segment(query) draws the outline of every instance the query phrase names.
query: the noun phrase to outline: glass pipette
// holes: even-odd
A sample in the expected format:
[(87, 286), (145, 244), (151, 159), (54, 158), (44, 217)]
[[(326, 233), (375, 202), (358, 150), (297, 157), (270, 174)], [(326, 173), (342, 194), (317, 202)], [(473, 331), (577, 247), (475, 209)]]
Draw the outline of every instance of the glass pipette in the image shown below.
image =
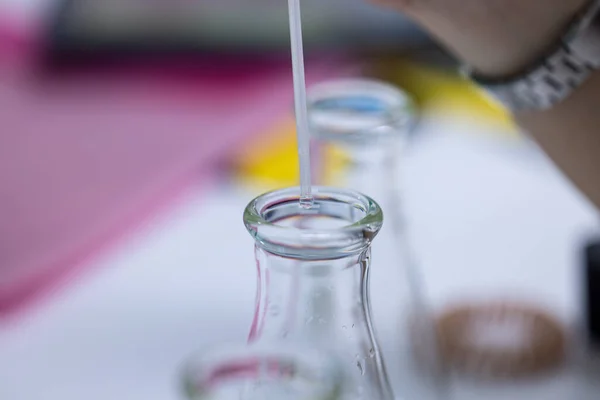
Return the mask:
[(300, 169), (300, 178), (301, 192), (300, 205), (305, 208), (311, 208), (313, 204), (311, 173), (310, 136), (308, 129), (308, 122), (306, 98), (306, 91), (303, 48), (303, 43), (301, 17), (300, 0), (288, 0), (289, 10), (290, 30), (294, 85), (295, 111)]

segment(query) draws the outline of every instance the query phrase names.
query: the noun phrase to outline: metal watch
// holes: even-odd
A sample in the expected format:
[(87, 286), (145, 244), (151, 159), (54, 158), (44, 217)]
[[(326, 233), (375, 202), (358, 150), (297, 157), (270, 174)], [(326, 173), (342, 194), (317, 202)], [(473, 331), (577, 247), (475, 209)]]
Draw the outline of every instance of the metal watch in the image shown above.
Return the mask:
[(500, 79), (488, 78), (478, 74), (471, 68), (467, 66), (463, 67), (463, 73), (481, 86), (512, 111), (539, 110), (545, 110), (550, 109), (570, 96), (577, 88), (583, 84), (592, 72), (600, 68), (600, 0), (594, 0), (586, 9), (573, 20), (566, 33), (545, 57), (522, 73)]

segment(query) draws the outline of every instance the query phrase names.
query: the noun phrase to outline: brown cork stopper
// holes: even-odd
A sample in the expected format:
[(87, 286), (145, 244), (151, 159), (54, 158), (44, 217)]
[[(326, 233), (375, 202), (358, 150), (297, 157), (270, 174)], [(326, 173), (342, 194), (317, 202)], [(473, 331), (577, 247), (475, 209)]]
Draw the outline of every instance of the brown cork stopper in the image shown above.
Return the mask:
[(447, 366), (464, 373), (484, 378), (521, 378), (539, 374), (557, 367), (564, 361), (566, 341), (566, 335), (560, 323), (547, 313), (530, 306), (510, 303), (490, 303), (483, 305), (467, 305), (450, 309), (442, 314), (437, 321), (437, 329), (442, 357)]

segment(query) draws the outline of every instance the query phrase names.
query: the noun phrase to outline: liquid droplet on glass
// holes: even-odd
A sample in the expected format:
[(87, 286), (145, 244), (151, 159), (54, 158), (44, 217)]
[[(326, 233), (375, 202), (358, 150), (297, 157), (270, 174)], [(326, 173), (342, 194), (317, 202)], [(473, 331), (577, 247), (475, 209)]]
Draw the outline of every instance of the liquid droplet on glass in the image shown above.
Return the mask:
[(357, 366), (359, 370), (361, 375), (363, 376), (365, 375), (365, 371), (364, 362), (362, 359), (358, 359), (356, 365)]
[(312, 208), (314, 204), (314, 199), (311, 195), (310, 197), (301, 197), (299, 201), (300, 205), (300, 207), (306, 210), (308, 210)]
[(348, 326), (344, 325), (343, 324), (342, 329), (346, 330), (348, 328), (346, 327)]
[(372, 347), (369, 351), (369, 355), (371, 358), (375, 357), (375, 351)]
[(364, 393), (364, 387), (362, 386), (358, 386), (356, 390), (358, 396), (361, 398)]

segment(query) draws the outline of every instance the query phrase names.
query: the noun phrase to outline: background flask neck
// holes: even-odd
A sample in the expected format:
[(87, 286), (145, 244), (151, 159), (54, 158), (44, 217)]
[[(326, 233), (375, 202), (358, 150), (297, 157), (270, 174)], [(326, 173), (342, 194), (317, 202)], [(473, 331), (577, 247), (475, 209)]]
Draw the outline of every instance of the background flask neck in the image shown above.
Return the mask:
[[(322, 168), (326, 170), (324, 174), (323, 184), (341, 186), (358, 190), (374, 198), (386, 214), (390, 205), (390, 199), (399, 193), (401, 186), (400, 177), (401, 153), (401, 144), (397, 141), (392, 141), (386, 144), (373, 145), (362, 147), (354, 145), (343, 145), (323, 144), (323, 153)], [(344, 165), (344, 168), (335, 168), (336, 164)]]

